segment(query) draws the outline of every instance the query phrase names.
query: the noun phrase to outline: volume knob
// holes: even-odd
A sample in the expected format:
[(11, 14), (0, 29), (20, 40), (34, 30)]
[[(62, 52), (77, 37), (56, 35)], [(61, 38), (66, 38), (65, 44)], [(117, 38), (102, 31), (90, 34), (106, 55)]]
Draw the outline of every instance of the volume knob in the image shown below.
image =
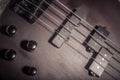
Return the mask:
[(37, 45), (36, 41), (31, 40), (29, 41), (22, 41), (21, 46), (22, 48), (28, 51), (32, 51), (36, 49)]
[(4, 49), (0, 51), (1, 52), (0, 56), (4, 59), (10, 61), (15, 59), (16, 57), (16, 52), (12, 49)]
[(13, 25), (7, 25), (2, 27), (3, 29), (3, 31), (2, 32), (8, 36), (11, 37), (15, 35), (17, 31), (17, 28)]
[(34, 67), (25, 66), (24, 68), (23, 66), (23, 72), (28, 75), (33, 76), (37, 74), (37, 69)]

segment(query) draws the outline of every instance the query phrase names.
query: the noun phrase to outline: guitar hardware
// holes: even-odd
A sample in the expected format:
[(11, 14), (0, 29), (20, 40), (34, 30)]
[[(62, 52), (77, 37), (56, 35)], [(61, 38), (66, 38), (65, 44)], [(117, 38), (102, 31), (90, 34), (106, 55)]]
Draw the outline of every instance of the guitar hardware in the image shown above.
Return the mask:
[(12, 37), (17, 33), (17, 29), (16, 26), (12, 25), (3, 25), (1, 31), (2, 33), (10, 37)]
[[(81, 0), (24, 0), (12, 0), (10, 4), (3, 13), (0, 17), (0, 28), (1, 32), (0, 37), (0, 80), (94, 80), (120, 80), (120, 49), (119, 45), (120, 41), (119, 34), (120, 34), (119, 29), (120, 24), (119, 23), (119, 6), (115, 6), (119, 3), (114, 0), (104, 0), (84, 1), (80, 3)], [(77, 6), (77, 4), (80, 5), (81, 6)], [(102, 25), (107, 27), (100, 26)], [(83, 3), (83, 5), (79, 4)]]
[(31, 51), (35, 50), (37, 47), (37, 42), (33, 40), (31, 40), (29, 41), (25, 40), (21, 42), (21, 46), (24, 50)]
[[(84, 42), (83, 45), (85, 46), (86, 50), (87, 51), (93, 53), (94, 59), (91, 60), (87, 63), (91, 65), (87, 66), (87, 67), (93, 77), (94, 76), (100, 77), (101, 76), (103, 72), (105, 67), (107, 66), (108, 62), (108, 61), (104, 59), (109, 58), (109, 61), (111, 59), (112, 55), (104, 48), (102, 47), (106, 44), (103, 42), (107, 39), (106, 38), (102, 36), (94, 30), (92, 30), (90, 34), (90, 35), (93, 35), (92, 36), (88, 36)], [(97, 26), (95, 26), (95, 30), (96, 29), (100, 32), (105, 36), (108, 37), (109, 33), (110, 35), (109, 31), (107, 31), (105, 27)], [(94, 36), (94, 37), (95, 38), (91, 37)]]
[[(42, 11), (38, 8), (39, 7), (41, 8), (41, 9), (45, 11), (49, 6), (49, 5), (41, 0), (37, 1), (33, 0), (28, 1), (30, 0), (26, 1), (27, 0), (18, 0), (16, 1), (15, 1), (11, 7), (12, 10), (16, 13), (22, 17), (27, 21), (32, 24), (33, 23), (36, 21), (36, 18), (32, 15), (25, 11), (20, 8), (19, 6), (23, 6), (24, 8), (32, 13), (37, 17), (41, 17), (39, 16), (44, 12)], [(50, 5), (53, 1), (54, 0), (46, 0)], [(39, 6), (37, 7), (33, 5), (29, 3), (30, 1), (34, 4), (37, 4), (35, 5)]]
[[(95, 53), (96, 51), (98, 53), (102, 47), (103, 45), (104, 47), (104, 42), (106, 39), (106, 38), (102, 36), (97, 32), (93, 29), (90, 34), (91, 35), (93, 35), (91, 36), (88, 35), (88, 37), (86, 39), (83, 43), (84, 47), (85, 45), (86, 51)], [(95, 26), (95, 30), (96, 29), (102, 34), (107, 37), (110, 33), (109, 34), (109, 30), (108, 32), (105, 27), (97, 26)], [(94, 38), (91, 37), (93, 36)]]
[[(55, 32), (51, 38), (50, 38), (49, 42), (54, 45), (54, 46), (58, 48), (62, 47), (62, 46), (65, 42), (69, 40), (72, 30), (73, 32), (74, 27), (72, 26), (66, 26), (67, 22), (69, 22), (68, 18), (69, 19), (72, 17), (73, 13), (69, 13), (67, 17), (60, 26)], [(75, 9), (74, 8), (73, 12), (77, 11)]]
[(37, 69), (35, 67), (25, 66), (24, 65), (23, 69), (22, 69), (25, 74), (31, 76), (35, 76), (37, 73)]
[(1, 51), (0, 49), (0, 54), (1, 52), (0, 57), (3, 58), (5, 60), (10, 61), (14, 60), (16, 57), (16, 51), (12, 49), (2, 49)]
[(94, 76), (100, 77), (104, 71), (107, 66), (113, 55), (108, 49), (102, 48), (99, 53), (100, 54), (96, 56), (96, 57), (93, 61), (89, 67), (89, 70), (92, 74)]

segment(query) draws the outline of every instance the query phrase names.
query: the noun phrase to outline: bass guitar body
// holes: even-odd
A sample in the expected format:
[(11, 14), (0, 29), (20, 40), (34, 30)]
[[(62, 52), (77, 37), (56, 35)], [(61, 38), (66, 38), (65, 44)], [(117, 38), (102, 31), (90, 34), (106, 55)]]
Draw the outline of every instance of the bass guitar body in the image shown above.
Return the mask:
[(59, 0), (12, 0), (6, 9), (0, 17), (0, 80), (119, 80), (120, 78), (120, 20), (120, 3), (116, 0)]

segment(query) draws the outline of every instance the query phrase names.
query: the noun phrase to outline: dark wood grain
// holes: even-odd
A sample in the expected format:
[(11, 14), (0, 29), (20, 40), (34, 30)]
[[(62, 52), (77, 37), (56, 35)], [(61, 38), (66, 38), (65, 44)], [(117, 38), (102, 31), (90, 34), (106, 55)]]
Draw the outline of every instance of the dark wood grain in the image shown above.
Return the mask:
[(0, 0), (0, 14), (3, 12), (7, 5), (10, 1), (11, 0)]
[[(53, 34), (54, 32), (59, 26), (62, 23), (63, 19), (61, 19), (57, 16), (58, 14), (61, 18), (62, 17), (59, 13), (55, 11), (51, 12), (50, 10), (52, 10), (50, 7), (46, 12), (53, 16), (56, 19), (61, 23), (56, 23), (54, 19), (52, 19), (45, 14), (45, 13), (38, 18), (50, 25), (48, 26), (47, 26), (41, 22), (35, 22), (34, 24), (30, 24), (22, 18), (15, 13), (9, 9), (6, 9), (2, 15), (0, 19), (0, 28), (4, 25), (8, 25), (15, 24), (18, 30), (17, 35), (11, 38), (0, 33), (0, 48), (11, 48), (17, 51), (17, 56), (15, 60), (10, 62), (4, 60), (0, 58), (0, 75), (3, 79), (4, 80), (115, 80), (113, 79), (119, 80), (120, 78), (120, 73), (117, 71), (120, 71), (120, 62), (119, 64), (120, 58), (120, 54), (116, 52), (114, 52), (114, 57), (119, 61), (116, 61), (115, 59), (111, 59), (110, 64), (106, 67), (105, 71), (100, 78), (92, 77), (88, 75), (88, 72), (86, 68), (85, 70), (85, 67), (92, 55), (93, 54), (87, 52), (82, 44), (78, 43), (75, 39), (77, 39), (78, 41), (82, 43), (83, 42), (85, 38), (81, 35), (75, 31), (72, 34), (73, 37), (76, 38), (74, 39), (72, 38), (67, 42), (60, 48), (59, 49), (50, 44), (48, 41)], [(80, 6), (73, 4), (75, 5), (68, 5), (73, 3), (70, 2), (72, 1), (68, 2), (68, 0), (61, 0), (61, 2), (62, 2), (70, 8), (76, 7), (77, 11), (75, 13), (87, 21), (93, 26), (98, 25), (106, 26), (107, 28), (110, 32), (111, 33), (109, 37), (111, 39), (119, 46), (120, 46), (120, 36), (119, 38), (120, 33), (119, 28), (120, 30), (120, 4), (115, 0), (90, 0), (83, 2)], [(36, 50), (31, 52), (28, 52), (22, 49), (20, 45), (21, 41), (23, 41), (24, 40), (35, 40), (38, 44), (38, 46)], [(32, 66), (37, 67), (38, 71), (37, 75), (33, 76), (29, 76), (25, 75), (22, 71), (22, 66)], [(80, 29), (84, 27), (82, 26), (81, 26), (77, 29), (82, 32), (87, 36), (90, 33), (86, 33)], [(75, 0), (73, 1), (77, 1), (79, 0)], [(61, 7), (64, 9), (66, 8)], [(51, 30), (52, 32), (48, 31)], [(84, 58), (87, 57), (88, 59)], [(109, 66), (112, 65), (113, 67)]]

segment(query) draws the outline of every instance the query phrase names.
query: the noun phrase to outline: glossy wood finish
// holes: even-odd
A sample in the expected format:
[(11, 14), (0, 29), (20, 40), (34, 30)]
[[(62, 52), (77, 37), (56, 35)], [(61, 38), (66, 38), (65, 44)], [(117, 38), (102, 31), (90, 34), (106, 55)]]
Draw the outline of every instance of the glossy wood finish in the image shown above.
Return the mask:
[[(34, 24), (30, 24), (23, 19), (12, 11), (8, 9), (6, 9), (4, 13), (2, 15), (0, 21), (0, 29), (2, 25), (9, 25), (13, 24), (13, 25), (17, 26), (18, 31), (16, 35), (14, 37), (10, 38), (9, 37), (2, 34), (0, 34), (0, 48), (10, 48), (14, 49), (17, 53), (16, 59), (13, 61), (9, 62), (2, 59), (0, 59), (0, 76), (1, 76), (3, 80), (92, 80), (90, 79), (97, 80), (114, 80), (114, 78), (118, 80), (120, 79), (120, 63), (120, 55), (116, 52), (115, 51), (114, 56), (119, 62), (118, 62), (113, 59), (111, 59), (110, 63), (103, 74), (100, 78), (95, 78), (88, 75), (88, 71), (84, 68), (89, 60), (84, 57), (85, 56), (89, 58), (91, 58), (92, 54), (87, 52), (86, 51), (83, 45), (82, 45), (76, 41), (72, 38), (67, 42), (60, 48), (59, 49), (50, 44), (48, 41), (53, 34), (54, 30), (58, 28), (62, 21), (63, 20), (58, 17), (53, 13), (60, 15), (60, 14), (56, 12), (51, 12), (51, 7), (50, 9), (45, 12), (47, 12), (55, 18), (61, 22), (59, 24), (55, 23), (54, 19), (52, 19), (45, 14), (42, 15), (39, 19), (48, 23), (51, 26), (47, 26), (41, 22), (35, 22)], [(93, 26), (97, 24), (98, 25), (106, 26), (107, 28), (110, 32), (111, 33), (109, 37), (111, 39), (120, 46), (120, 39), (119, 37), (120, 33), (119, 28), (120, 30), (120, 16), (120, 12), (119, 7), (120, 9), (120, 5), (117, 1), (113, 0), (88, 0), (78, 7), (77, 8), (76, 14), (88, 21)], [(28, 52), (24, 50), (20, 47), (20, 43), (24, 40), (34, 40), (37, 42), (38, 46), (36, 50), (31, 52)], [(35, 67), (39, 70), (38, 71), (37, 75), (33, 76), (28, 76), (24, 74), (23, 74), (22, 70), (23, 66), (31, 66)], [(72, 36), (78, 40), (82, 43), (83, 42), (85, 38), (81, 35), (75, 31), (73, 31)], [(86, 36), (90, 33), (86, 33), (80, 29), (84, 27), (80, 26), (81, 27), (77, 28), (80, 32), (81, 30)], [(62, 0), (63, 3), (68, 3), (68, 0)], [(111, 65), (116, 68), (114, 69), (109, 65)], [(51, 30), (52, 32), (48, 31)], [(117, 69), (118, 71), (114, 70)], [(110, 76), (112, 75), (113, 77)]]

